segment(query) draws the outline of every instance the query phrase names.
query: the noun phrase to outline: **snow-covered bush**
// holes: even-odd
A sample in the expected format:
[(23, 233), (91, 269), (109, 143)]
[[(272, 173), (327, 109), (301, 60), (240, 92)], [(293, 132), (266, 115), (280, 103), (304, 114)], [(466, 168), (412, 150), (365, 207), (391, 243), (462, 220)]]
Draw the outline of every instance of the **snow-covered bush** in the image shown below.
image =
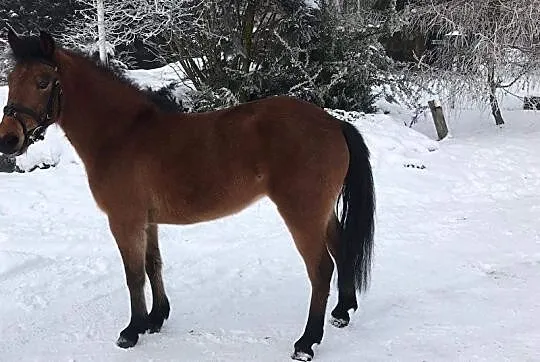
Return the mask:
[(380, 18), (377, 22), (370, 22), (370, 12), (339, 13), (332, 5), (327, 5), (320, 8), (316, 25), (315, 40), (309, 43), (308, 54), (310, 62), (305, 71), (311, 75), (310, 81), (295, 87), (290, 93), (305, 98), (305, 93), (309, 94), (309, 98), (324, 107), (371, 112), (377, 95), (372, 92), (374, 88), (387, 82), (393, 65), (392, 60), (386, 56), (385, 51), (379, 42), (378, 37), (385, 31), (382, 27), (383, 22)]

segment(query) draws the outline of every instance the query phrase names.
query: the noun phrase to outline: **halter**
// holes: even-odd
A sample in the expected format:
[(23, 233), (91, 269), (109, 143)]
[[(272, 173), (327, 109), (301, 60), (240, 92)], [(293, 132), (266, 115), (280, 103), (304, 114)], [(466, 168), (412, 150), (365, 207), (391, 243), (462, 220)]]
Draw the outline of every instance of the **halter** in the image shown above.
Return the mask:
[[(4, 115), (11, 117), (18, 121), (23, 131), (24, 139), (23, 145), (21, 147), (21, 151), (25, 150), (31, 145), (39, 140), (43, 140), (46, 129), (58, 119), (61, 109), (61, 99), (62, 91), (59, 80), (55, 79), (51, 90), (45, 111), (42, 115), (29, 108), (15, 103), (8, 103), (3, 110)], [(33, 119), (37, 125), (37, 126), (32, 129), (28, 130), (21, 115), (26, 115)], [(53, 63), (43, 61), (43, 63), (52, 67), (57, 71), (57, 67)], [(53, 115), (55, 103), (56, 100), (57, 108), (55, 114)]]

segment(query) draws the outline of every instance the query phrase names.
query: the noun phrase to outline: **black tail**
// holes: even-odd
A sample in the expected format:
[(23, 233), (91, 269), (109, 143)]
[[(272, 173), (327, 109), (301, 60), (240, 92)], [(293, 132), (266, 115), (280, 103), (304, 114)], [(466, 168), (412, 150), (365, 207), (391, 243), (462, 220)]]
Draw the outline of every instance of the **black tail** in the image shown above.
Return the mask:
[(354, 286), (360, 292), (365, 291), (369, 285), (374, 239), (374, 226), (375, 200), (374, 185), (368, 149), (359, 131), (350, 123), (342, 122), (342, 131), (349, 149), (350, 155), (349, 167), (341, 193), (342, 211), (339, 219), (340, 231), (340, 255), (343, 272), (338, 281), (338, 286)]

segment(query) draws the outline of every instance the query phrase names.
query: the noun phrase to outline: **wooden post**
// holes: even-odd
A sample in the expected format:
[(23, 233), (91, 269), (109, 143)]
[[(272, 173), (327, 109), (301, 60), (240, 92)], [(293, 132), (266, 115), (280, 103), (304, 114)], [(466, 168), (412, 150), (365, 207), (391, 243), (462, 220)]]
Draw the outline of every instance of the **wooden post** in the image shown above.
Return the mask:
[(442, 108), (439, 102), (434, 100), (430, 100), (428, 104), (430, 108), (435, 125), (439, 141), (445, 138), (448, 134), (448, 130), (444, 116)]

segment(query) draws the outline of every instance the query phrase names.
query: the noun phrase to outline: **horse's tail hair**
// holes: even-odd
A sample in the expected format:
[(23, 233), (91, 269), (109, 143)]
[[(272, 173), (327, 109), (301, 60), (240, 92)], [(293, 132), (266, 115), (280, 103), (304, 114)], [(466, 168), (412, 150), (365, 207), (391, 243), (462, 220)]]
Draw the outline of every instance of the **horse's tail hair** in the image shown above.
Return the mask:
[(360, 133), (352, 124), (342, 121), (342, 129), (350, 154), (349, 166), (341, 192), (340, 196), (342, 207), (339, 217), (340, 247), (338, 256), (341, 260), (342, 271), (338, 277), (338, 288), (354, 286), (357, 291), (362, 292), (367, 289), (370, 279), (374, 238), (375, 194), (369, 151)]

